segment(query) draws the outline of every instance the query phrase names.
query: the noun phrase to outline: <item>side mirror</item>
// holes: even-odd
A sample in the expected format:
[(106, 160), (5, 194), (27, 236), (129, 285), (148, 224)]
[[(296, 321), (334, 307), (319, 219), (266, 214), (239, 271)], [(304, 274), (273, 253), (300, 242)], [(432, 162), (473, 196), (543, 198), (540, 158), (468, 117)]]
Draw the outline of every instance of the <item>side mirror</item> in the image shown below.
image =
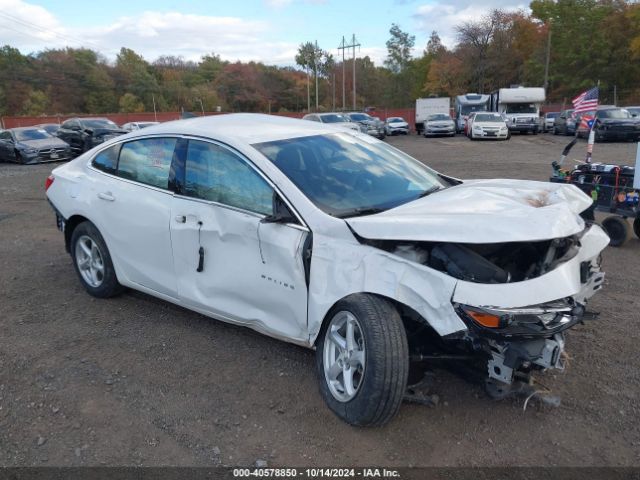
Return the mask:
[(273, 194), (273, 213), (265, 217), (261, 220), (261, 223), (297, 223), (297, 219), (291, 212), (284, 201), (280, 197), (275, 191)]

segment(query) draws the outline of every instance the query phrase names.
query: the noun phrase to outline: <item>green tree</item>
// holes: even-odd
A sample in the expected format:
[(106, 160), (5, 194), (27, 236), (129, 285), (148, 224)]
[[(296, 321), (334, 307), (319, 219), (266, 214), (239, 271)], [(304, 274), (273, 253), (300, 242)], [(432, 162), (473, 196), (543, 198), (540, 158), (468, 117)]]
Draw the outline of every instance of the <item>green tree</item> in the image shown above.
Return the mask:
[(137, 96), (131, 93), (125, 93), (119, 100), (119, 111), (123, 113), (128, 113), (143, 112), (146, 110), (144, 105)]
[(412, 56), (411, 51), (415, 44), (415, 36), (409, 34), (401, 30), (398, 25), (393, 23), (389, 31), (391, 37), (386, 43), (388, 54), (384, 64), (394, 73), (400, 73), (405, 69)]

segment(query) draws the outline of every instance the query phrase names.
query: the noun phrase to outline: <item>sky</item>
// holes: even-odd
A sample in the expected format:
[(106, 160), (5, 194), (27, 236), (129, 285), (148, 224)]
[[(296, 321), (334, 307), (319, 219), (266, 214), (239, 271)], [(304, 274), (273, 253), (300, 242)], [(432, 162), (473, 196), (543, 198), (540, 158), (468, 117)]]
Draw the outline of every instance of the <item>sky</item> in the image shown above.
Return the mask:
[(340, 59), (342, 55), (337, 49), (344, 35), (349, 42), (353, 33), (361, 46), (355, 51), (358, 57), (368, 56), (379, 66), (384, 61), (390, 25), (395, 22), (403, 30), (415, 36), (414, 55), (421, 55), (433, 30), (437, 31), (444, 43), (450, 47), (455, 45), (455, 25), (465, 21), (476, 20), (493, 8), (512, 10), (527, 9), (528, 3), (517, 0), (396, 0), (189, 0), (108, 0), (103, 2), (67, 0), (0, 0), (0, 45), (9, 44), (26, 54), (51, 48), (84, 47), (98, 51), (112, 62), (122, 46), (130, 48), (151, 62), (163, 55), (181, 56), (187, 60), (199, 60), (202, 55), (214, 53), (229, 61), (256, 61), (276, 65), (295, 65), (295, 55), (300, 42), (313, 41)]

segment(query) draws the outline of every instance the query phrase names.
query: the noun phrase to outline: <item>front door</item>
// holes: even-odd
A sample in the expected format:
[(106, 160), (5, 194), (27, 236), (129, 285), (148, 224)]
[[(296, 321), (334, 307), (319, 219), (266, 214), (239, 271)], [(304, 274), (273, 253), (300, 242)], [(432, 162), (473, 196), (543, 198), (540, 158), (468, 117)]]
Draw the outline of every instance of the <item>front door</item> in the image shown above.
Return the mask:
[(260, 222), (264, 217), (272, 213), (273, 188), (244, 158), (224, 146), (198, 140), (189, 140), (184, 163), (184, 179), (180, 194), (173, 198), (171, 213), (171, 236), (179, 295), (184, 304), (233, 322), (248, 324), (273, 335), (302, 340), (307, 340), (307, 291), (302, 254), (304, 244), (309, 232), (301, 226)]

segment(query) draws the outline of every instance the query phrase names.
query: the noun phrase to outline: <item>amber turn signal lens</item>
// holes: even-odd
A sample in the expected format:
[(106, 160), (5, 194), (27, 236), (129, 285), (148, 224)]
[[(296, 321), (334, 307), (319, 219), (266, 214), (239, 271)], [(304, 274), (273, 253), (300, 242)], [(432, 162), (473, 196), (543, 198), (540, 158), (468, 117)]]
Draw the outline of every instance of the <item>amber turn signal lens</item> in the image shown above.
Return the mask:
[(499, 328), (501, 317), (487, 313), (480, 312), (471, 310), (465, 310), (468, 315), (477, 323), (485, 327), (492, 328)]

